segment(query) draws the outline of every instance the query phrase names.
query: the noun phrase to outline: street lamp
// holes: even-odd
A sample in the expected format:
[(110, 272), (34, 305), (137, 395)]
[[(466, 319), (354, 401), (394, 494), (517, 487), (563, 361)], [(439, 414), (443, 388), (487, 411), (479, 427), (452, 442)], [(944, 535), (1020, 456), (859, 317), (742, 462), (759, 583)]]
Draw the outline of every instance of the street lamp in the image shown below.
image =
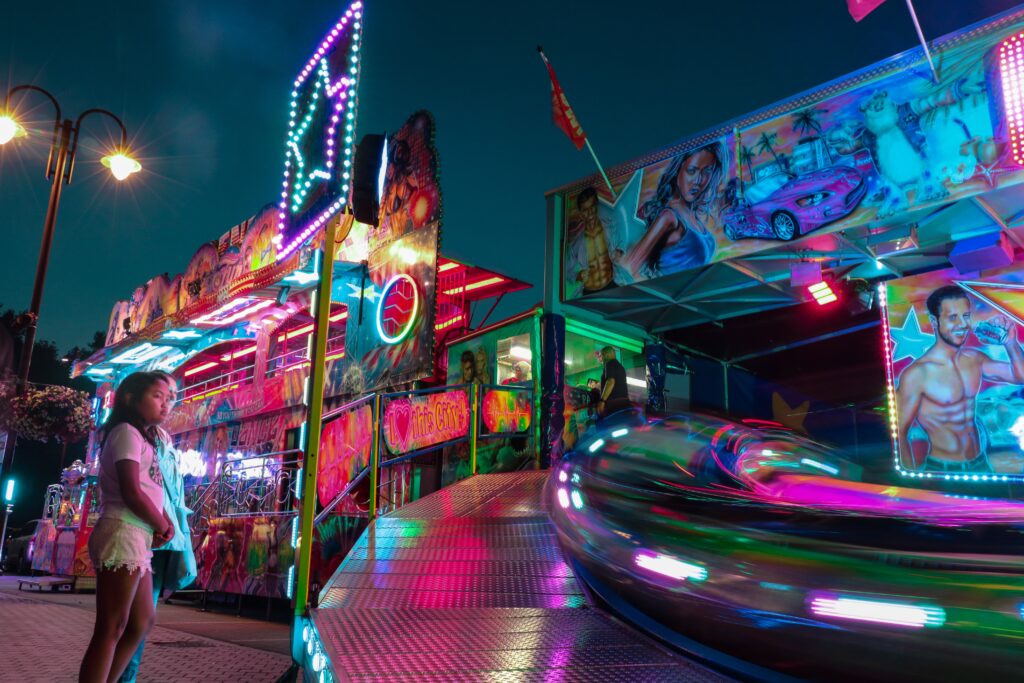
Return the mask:
[[(122, 121), (108, 110), (96, 108), (88, 109), (80, 114), (75, 121), (63, 118), (61, 108), (55, 97), (43, 88), (27, 84), (13, 87), (6, 93), (0, 113), (0, 146), (29, 134), (18, 121), (15, 112), (11, 107), (12, 98), (20, 93), (38, 93), (44, 96), (53, 104), (55, 111), (54, 126), (46, 168), (45, 177), (52, 181), (49, 200), (44, 223), (42, 241), (19, 366), (18, 391), (23, 391), (27, 385), (30, 366), (57, 211), (63, 186), (71, 183), (81, 126), (86, 118), (94, 114), (106, 115), (117, 124), (121, 133), (119, 145), (100, 161), (120, 181), (141, 170), (141, 165), (129, 153), (127, 131)], [(0, 485), (6, 480), (10, 470), (14, 447), (14, 436), (9, 434), (0, 471)]]

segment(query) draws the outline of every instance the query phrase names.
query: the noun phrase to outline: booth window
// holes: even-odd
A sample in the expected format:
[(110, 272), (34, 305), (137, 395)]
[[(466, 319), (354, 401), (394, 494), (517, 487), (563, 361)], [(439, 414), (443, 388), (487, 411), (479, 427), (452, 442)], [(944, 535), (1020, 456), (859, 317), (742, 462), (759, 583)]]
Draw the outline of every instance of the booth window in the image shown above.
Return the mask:
[(497, 340), (497, 376), (495, 380), (497, 384), (517, 384), (533, 380), (533, 362), (530, 335), (528, 331), (521, 334)]

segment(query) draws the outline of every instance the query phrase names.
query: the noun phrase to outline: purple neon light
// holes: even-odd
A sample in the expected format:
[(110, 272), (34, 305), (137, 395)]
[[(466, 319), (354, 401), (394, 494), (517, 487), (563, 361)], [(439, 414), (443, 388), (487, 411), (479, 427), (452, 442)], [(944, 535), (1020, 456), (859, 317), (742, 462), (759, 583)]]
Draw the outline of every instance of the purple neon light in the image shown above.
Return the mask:
[[(349, 98), (349, 91), (357, 85), (358, 57), (361, 36), (362, 2), (356, 0), (326, 36), (303, 68), (293, 85), (293, 97), (297, 97), (299, 88), (311, 77), (324, 77), (326, 82), (324, 93), (328, 99), (333, 101), (334, 111), (326, 140), (327, 168), (334, 173), (334, 149), (337, 126), (343, 119), (354, 128), (356, 98)], [(273, 239), (279, 250), (279, 258), (286, 257), (306, 241), (345, 205), (345, 197), (339, 198), (308, 223), (285, 246), (284, 235), (289, 229), (288, 195), (289, 185), (292, 179), (291, 148), (292, 140), (289, 136), (282, 189), (282, 197), (279, 206), (279, 230)], [(352, 42), (351, 54), (346, 62), (349, 66), (348, 74), (332, 80), (326, 69), (325, 56), (351, 22)], [(354, 136), (354, 130), (346, 133), (345, 156), (351, 156), (351, 140)], [(342, 193), (347, 192), (349, 175), (347, 170), (342, 173)], [(288, 125), (290, 130), (295, 126), (295, 121), (293, 116)], [(337, 178), (331, 177), (327, 182), (336, 182)], [(350, 166), (347, 158), (344, 166)]]

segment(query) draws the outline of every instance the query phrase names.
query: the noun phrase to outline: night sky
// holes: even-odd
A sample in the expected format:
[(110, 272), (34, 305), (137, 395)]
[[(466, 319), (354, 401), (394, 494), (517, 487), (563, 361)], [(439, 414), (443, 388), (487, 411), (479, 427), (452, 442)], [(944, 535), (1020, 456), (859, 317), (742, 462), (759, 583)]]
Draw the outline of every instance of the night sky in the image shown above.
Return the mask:
[[(534, 283), (535, 289), (507, 297), (496, 315), (507, 316), (541, 300), (545, 191), (594, 172), (593, 163), (551, 123), (549, 81), (534, 46), (542, 43), (582, 124), (605, 166), (612, 166), (917, 45), (904, 0), (891, 0), (858, 25), (849, 18), (844, 0), (567, 2), (522, 0), (497, 4), (465, 1), (367, 0), (357, 134), (396, 130), (415, 109), (427, 108), (436, 116), (444, 199), (443, 253)], [(86, 121), (74, 179), (62, 200), (38, 334), (63, 348), (89, 343), (95, 330), (105, 329), (112, 303), (160, 272), (180, 273), (200, 243), (214, 239), (276, 197), (280, 183), (290, 87), (297, 71), (347, 3), (318, 1), (263, 2), (178, 0), (173, 2), (12, 2), (0, 27), (0, 63), (6, 63), (7, 86), (30, 82), (51, 90), (71, 117), (90, 107), (109, 108), (124, 119), (145, 171), (121, 185), (97, 162), (112, 130), (100, 117)], [(37, 134), (0, 149), (0, 233), (4, 250), (0, 279), (0, 305), (21, 310), (28, 307), (50, 184), (42, 177), (52, 118), (50, 105), (35, 97), (21, 100)], [(1010, 0), (915, 0), (926, 37), (935, 38), (1015, 6)]]

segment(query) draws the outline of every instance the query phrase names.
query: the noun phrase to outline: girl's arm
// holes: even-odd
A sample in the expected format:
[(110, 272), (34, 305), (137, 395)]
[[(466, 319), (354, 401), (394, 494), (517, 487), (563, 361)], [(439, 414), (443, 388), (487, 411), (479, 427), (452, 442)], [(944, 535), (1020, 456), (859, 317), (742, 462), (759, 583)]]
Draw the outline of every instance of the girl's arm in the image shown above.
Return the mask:
[(158, 535), (166, 536), (168, 531), (174, 531), (162, 510), (158, 509), (149, 498), (142, 491), (139, 483), (140, 479), (140, 470), (138, 461), (123, 459), (115, 463), (118, 477), (120, 493), (130, 511), (152, 527)]
[(656, 248), (676, 225), (675, 216), (669, 211), (665, 209), (648, 229), (641, 240), (627, 253), (622, 263), (635, 277), (640, 271), (644, 264), (651, 260), (652, 255)]

